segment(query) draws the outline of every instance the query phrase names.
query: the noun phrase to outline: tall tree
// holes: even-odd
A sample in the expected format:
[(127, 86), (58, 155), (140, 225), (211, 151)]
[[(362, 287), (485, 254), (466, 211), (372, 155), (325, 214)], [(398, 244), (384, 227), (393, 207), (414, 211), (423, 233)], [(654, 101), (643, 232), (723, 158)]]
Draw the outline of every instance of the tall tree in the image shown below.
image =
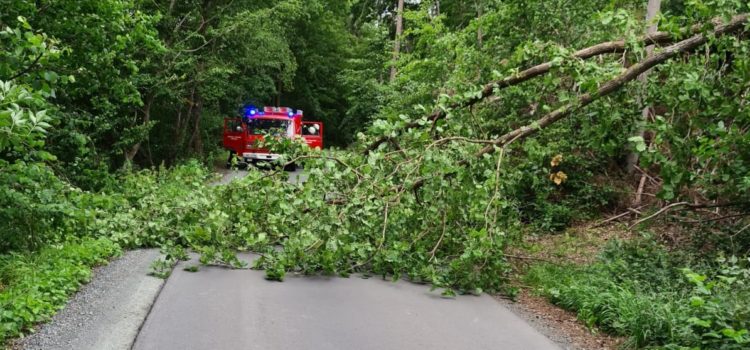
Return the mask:
[[(658, 28), (657, 24), (654, 19), (661, 9), (661, 0), (649, 0), (647, 7), (646, 21), (648, 26), (647, 29), (647, 34), (652, 34), (656, 32)], [(628, 155), (627, 164), (627, 172), (632, 174), (639, 159), (637, 152), (632, 152)], [(642, 111), (642, 117), (644, 120), (648, 120), (651, 110), (650, 106), (646, 106)], [(639, 81), (646, 83), (648, 78), (648, 71), (639, 77)], [(646, 48), (647, 55), (651, 55), (655, 46), (651, 45)], [(643, 137), (644, 131), (639, 129), (638, 136)]]
[[(475, 0), (475, 4), (477, 15), (477, 20), (481, 19), (483, 15), (483, 5), (481, 1), (477, 0), (476, 2)], [(477, 42), (480, 49), (482, 48), (483, 40), (483, 32), (480, 24), (477, 29)]]
[[(658, 25), (654, 18), (659, 14), (661, 7), (661, 0), (649, 0), (647, 7), (646, 21), (648, 26), (647, 33), (649, 35), (656, 33), (658, 29)], [(637, 152), (632, 152), (628, 154), (626, 168), (628, 174), (632, 174), (639, 160), (639, 156)], [(641, 177), (634, 201), (634, 205), (639, 205), (641, 201), (641, 197), (646, 178), (645, 174), (641, 176)], [(650, 117), (652, 108), (647, 105), (642, 109), (642, 118), (644, 123), (648, 121)], [(645, 86), (648, 81), (648, 71), (639, 76), (638, 80)], [(655, 46), (651, 45), (646, 47), (646, 53), (650, 56), (653, 52)], [(638, 132), (638, 136), (642, 138), (646, 135), (642, 127)]]
[(398, 3), (396, 17), (396, 30), (394, 43), (393, 56), (393, 61), (390, 73), (390, 81), (392, 81), (396, 78), (397, 72), (397, 62), (399, 58), (401, 47), (401, 37), (403, 33), (403, 22), (404, 0), (398, 0)]

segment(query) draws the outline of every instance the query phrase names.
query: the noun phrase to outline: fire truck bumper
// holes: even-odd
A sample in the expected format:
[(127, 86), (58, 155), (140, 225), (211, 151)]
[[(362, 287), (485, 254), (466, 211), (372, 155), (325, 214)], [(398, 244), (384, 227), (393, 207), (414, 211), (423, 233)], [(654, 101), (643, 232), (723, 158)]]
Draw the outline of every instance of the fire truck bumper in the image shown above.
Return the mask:
[(247, 162), (263, 160), (264, 161), (274, 161), (280, 158), (280, 154), (264, 153), (243, 153), (243, 157), (245, 160)]

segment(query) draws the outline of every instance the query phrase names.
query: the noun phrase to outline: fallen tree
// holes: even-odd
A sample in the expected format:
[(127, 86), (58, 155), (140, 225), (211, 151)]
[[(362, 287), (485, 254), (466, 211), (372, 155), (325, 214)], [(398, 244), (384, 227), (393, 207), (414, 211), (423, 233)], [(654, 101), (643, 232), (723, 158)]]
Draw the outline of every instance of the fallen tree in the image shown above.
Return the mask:
[[(193, 194), (193, 210), (183, 217), (185, 229), (177, 230), (170, 239), (204, 253), (204, 262), (236, 263), (231, 251), (237, 248), (252, 250), (262, 255), (253, 266), (266, 270), (268, 278), (282, 280), (287, 272), (340, 274), (363, 273), (396, 279), (404, 277), (445, 289), (445, 293), (501, 290), (508, 287), (509, 265), (504, 251), (523, 235), (524, 220), (519, 215), (522, 200), (504, 189), (523, 180), (501, 179), (503, 152), (498, 156), (496, 163), (457, 161), (467, 155), (481, 157), (507, 146), (510, 142), (528, 137), (598, 99), (612, 93), (637, 77), (640, 73), (683, 53), (697, 49), (713, 37), (741, 32), (748, 20), (748, 15), (740, 15), (704, 34), (698, 34), (674, 44), (634, 65), (615, 78), (603, 84), (594, 92), (586, 94), (548, 114), (537, 122), (512, 131), (496, 139), (484, 140), (453, 135), (434, 140), (424, 135), (412, 142), (406, 142), (407, 135), (393, 143), (397, 151), (387, 153), (379, 150), (368, 156), (346, 151), (316, 154), (305, 148), (289, 150), (287, 162), (293, 160), (303, 162), (310, 179), (304, 184), (289, 184), (282, 171), (268, 174), (253, 173), (229, 187), (222, 187)], [(163, 208), (149, 203), (146, 207)]]
[[(744, 34), (744, 29), (750, 18), (750, 14), (735, 15), (728, 23), (719, 24), (712, 30), (704, 34), (698, 34), (667, 47), (661, 51), (626, 69), (623, 73), (601, 85), (595, 92), (583, 94), (575, 100), (547, 114), (534, 122), (508, 132), (493, 140), (482, 140), (474, 143), (482, 143), (487, 144), (474, 154), (476, 158), (480, 158), (484, 155), (494, 153), (497, 149), (502, 148), (515, 141), (523, 139), (532, 135), (599, 99), (613, 93), (635, 79), (641, 74), (660, 64), (664, 63), (680, 54), (693, 51), (708, 42), (710, 37), (717, 37), (734, 34)], [(421, 177), (413, 182), (411, 189), (415, 191), (423, 186), (428, 177)], [(458, 162), (462, 166), (468, 165), (470, 161), (465, 159)]]
[[(502, 89), (517, 85), (549, 73), (558, 63), (548, 61), (523, 70), (514, 75), (493, 81), (483, 85), (481, 93), (466, 100), (453, 103), (445, 110), (438, 110), (426, 117), (428, 121), (433, 123), (447, 116), (447, 110), (466, 108), (470, 107), (494, 95)], [(660, 46), (677, 43), (667, 49), (673, 48), (686, 40), (678, 41), (685, 35), (690, 33), (697, 34), (688, 40), (701, 36), (700, 32), (704, 25), (695, 25), (680, 31), (678, 35), (668, 32), (659, 32), (641, 37), (635, 42), (644, 46), (653, 45)], [(628, 42), (623, 39), (600, 43), (577, 51), (571, 55), (570, 60), (584, 60), (607, 54), (624, 53), (628, 47)], [(741, 29), (742, 25), (746, 23), (748, 14), (743, 14), (733, 17), (729, 24), (723, 24), (723, 18), (714, 18), (711, 22), (716, 28), (710, 32), (716, 35), (721, 35)], [(370, 143), (364, 150), (365, 155), (375, 149), (393, 137), (382, 136)], [(404, 125), (403, 129), (406, 130), (419, 127), (425, 124), (419, 120), (415, 120)], [(674, 53), (690, 51), (706, 42), (704, 41)], [(675, 56), (670, 56), (642, 70), (644, 72), (656, 65)], [(643, 67), (634, 67), (630, 68), (642, 69)]]
[(692, 51), (707, 43), (710, 37), (718, 37), (744, 31), (750, 15), (742, 14), (733, 17), (728, 23), (719, 25), (707, 33), (695, 35), (687, 39), (674, 44), (630, 67), (617, 77), (601, 85), (596, 92), (583, 94), (575, 100), (551, 112), (534, 122), (509, 132), (495, 139), (492, 145), (486, 146), (476, 153), (477, 157), (494, 152), (496, 147), (500, 147), (512, 141), (525, 138), (536, 133), (540, 130), (568, 116), (575, 111), (590, 104), (599, 98), (604, 97), (618, 90), (630, 81), (634, 80), (641, 74), (660, 64), (682, 53)]

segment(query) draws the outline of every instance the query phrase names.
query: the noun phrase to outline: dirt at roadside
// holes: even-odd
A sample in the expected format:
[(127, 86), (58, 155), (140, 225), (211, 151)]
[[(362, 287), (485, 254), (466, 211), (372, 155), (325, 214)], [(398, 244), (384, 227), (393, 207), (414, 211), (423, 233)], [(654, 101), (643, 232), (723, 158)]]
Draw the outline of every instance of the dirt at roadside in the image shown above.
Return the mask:
[(575, 313), (564, 310), (550, 303), (546, 299), (534, 295), (527, 290), (522, 290), (515, 302), (501, 296), (494, 296), (498, 301), (526, 321), (540, 332), (564, 349), (577, 350), (617, 350), (624, 339), (610, 336), (603, 333), (596, 333), (586, 327), (577, 320)]
[[(564, 349), (593, 350), (618, 349), (625, 339), (611, 336), (588, 328), (578, 321), (575, 313), (557, 307), (544, 298), (536, 295), (531, 291), (531, 287), (520, 284), (521, 291), (515, 302), (501, 296), (495, 298)], [(593, 228), (589, 225), (574, 227), (561, 234), (553, 235), (530, 236), (524, 243), (522, 248), (509, 251), (508, 254), (516, 256), (516, 259), (511, 258), (517, 274), (521, 276), (529, 265), (542, 262), (586, 264), (592, 262), (603, 246), (616, 239), (632, 239), (632, 233), (620, 225), (614, 224), (604, 227)]]

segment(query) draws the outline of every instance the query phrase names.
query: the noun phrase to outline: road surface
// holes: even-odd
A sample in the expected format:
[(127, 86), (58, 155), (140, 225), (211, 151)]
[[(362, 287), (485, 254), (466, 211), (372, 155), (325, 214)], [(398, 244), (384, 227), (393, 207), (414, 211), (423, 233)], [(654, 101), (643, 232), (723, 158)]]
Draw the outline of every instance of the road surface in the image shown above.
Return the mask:
[(379, 349), (559, 349), (556, 345), (488, 295), (477, 296), (460, 296), (454, 299), (442, 298), (438, 292), (430, 292), (428, 286), (401, 281), (395, 283), (377, 278), (364, 279), (355, 275), (349, 278), (292, 276), (281, 282), (266, 281), (262, 271), (228, 269), (217, 267), (202, 268), (198, 273), (184, 272), (183, 267), (196, 262), (180, 264), (169, 278), (151, 311), (135, 343), (134, 350), (235, 349)]
[[(217, 267), (206, 267), (195, 273), (184, 271), (183, 267), (196, 262), (183, 262), (176, 267), (157, 299), (134, 344), (133, 350), (308, 349), (312, 350), (337, 349), (383, 350), (388, 349), (559, 349), (556, 345), (488, 295), (477, 296), (461, 296), (454, 299), (441, 298), (439, 291), (429, 292), (429, 286), (400, 281), (395, 283), (377, 278), (365, 279), (355, 276), (348, 278), (290, 276), (283, 282), (266, 281), (262, 271), (228, 269)], [(290, 181), (296, 181), (301, 175), (300, 171), (290, 174)], [(238, 178), (237, 173), (230, 172), (225, 178)], [(250, 261), (254, 256), (244, 255), (245, 260)]]

